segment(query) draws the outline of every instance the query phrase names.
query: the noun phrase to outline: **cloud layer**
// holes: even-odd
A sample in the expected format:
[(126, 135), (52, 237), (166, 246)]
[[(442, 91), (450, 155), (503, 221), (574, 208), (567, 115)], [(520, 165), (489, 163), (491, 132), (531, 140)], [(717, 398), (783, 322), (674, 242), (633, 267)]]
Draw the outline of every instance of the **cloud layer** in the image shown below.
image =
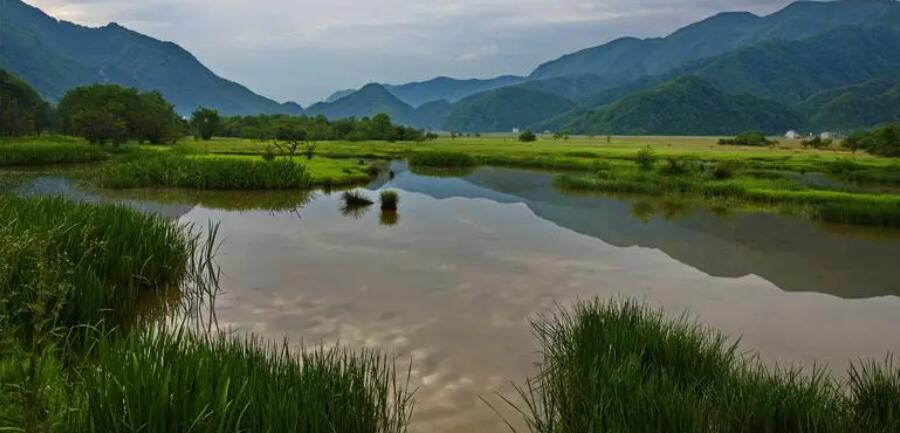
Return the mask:
[(339, 89), (358, 86), (371, 81), (398, 83), (447, 75), (461, 78), (494, 76), (504, 74), (527, 74), (540, 63), (582, 48), (598, 45), (620, 36), (661, 37), (680, 27), (721, 11), (746, 10), (763, 15), (786, 5), (790, 0), (755, 0), (749, 7), (746, 1), (730, 0), (257, 0), (250, 2), (239, 0), (25, 0), (55, 17), (95, 27), (113, 21), (155, 37), (182, 45), (220, 75), (239, 82), (260, 93), (278, 100), (296, 100), (308, 105)]

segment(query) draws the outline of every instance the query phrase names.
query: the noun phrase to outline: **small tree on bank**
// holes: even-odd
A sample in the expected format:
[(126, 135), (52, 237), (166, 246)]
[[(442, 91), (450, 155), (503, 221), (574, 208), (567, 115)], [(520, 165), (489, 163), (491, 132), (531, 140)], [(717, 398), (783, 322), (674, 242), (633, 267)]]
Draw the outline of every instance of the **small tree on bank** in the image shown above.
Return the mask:
[(192, 113), (190, 124), (200, 138), (205, 141), (210, 139), (221, 130), (222, 124), (221, 118), (217, 110), (200, 107)]
[(530, 130), (526, 130), (519, 135), (518, 139), (522, 142), (533, 142), (537, 140), (537, 138), (535, 134)]

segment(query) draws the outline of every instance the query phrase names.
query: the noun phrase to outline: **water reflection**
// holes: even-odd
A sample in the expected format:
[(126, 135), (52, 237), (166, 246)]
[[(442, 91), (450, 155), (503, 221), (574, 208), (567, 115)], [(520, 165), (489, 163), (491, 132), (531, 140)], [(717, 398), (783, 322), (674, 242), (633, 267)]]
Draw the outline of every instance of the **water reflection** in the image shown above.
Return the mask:
[(399, 223), (400, 219), (398, 211), (392, 210), (382, 210), (379, 217), (379, 221), (380, 225), (385, 226), (395, 226)]
[[(881, 357), (888, 351), (900, 351), (900, 276), (895, 268), (900, 246), (897, 232), (830, 226), (781, 215), (732, 212), (723, 218), (718, 213), (664, 201), (564, 195), (552, 187), (552, 174), (500, 168), (479, 168), (460, 177), (422, 176), (395, 162), (393, 179), (387, 173), (367, 187), (372, 191), (385, 188), (400, 192), (401, 215), (374, 211), (343, 218), (343, 198), (337, 194), (320, 194), (303, 199), (295, 193), (278, 193), (256, 202), (254, 194), (207, 193), (135, 192), (82, 191), (66, 186), (68, 193), (90, 200), (114, 200), (178, 214), (183, 222), (204, 225), (210, 220), (221, 223), (223, 244), (217, 262), (224, 269), (215, 311), (222, 326), (312, 346), (319, 343), (382, 349), (412, 363), (412, 386), (419, 388), (412, 432), (509, 432), (502, 421), (479, 398), (516, 396), (511, 384), (531, 375), (537, 349), (527, 323), (535, 314), (580, 297), (628, 297), (646, 300), (675, 314), (685, 311), (730, 335), (741, 336), (744, 349), (760, 350), (766, 362), (811, 364), (815, 360), (842, 372), (850, 360)], [(275, 212), (254, 203), (274, 202)]]
[(563, 194), (552, 186), (552, 174), (523, 170), (484, 167), (463, 178), (437, 180), (404, 171), (402, 164), (394, 164), (394, 170), (400, 173), (392, 183), (393, 187), (422, 193), (441, 199), (452, 197), (484, 198), (501, 203), (522, 203), (537, 216), (558, 225), (620, 247), (636, 246), (659, 249), (671, 257), (711, 276), (736, 278), (756, 274), (786, 291), (826, 293), (846, 298), (862, 298), (900, 294), (900, 276), (895, 265), (900, 253), (900, 231), (889, 229), (846, 227), (812, 222), (802, 218), (766, 213), (732, 213), (721, 207), (710, 209), (694, 209), (676, 200), (626, 199)]

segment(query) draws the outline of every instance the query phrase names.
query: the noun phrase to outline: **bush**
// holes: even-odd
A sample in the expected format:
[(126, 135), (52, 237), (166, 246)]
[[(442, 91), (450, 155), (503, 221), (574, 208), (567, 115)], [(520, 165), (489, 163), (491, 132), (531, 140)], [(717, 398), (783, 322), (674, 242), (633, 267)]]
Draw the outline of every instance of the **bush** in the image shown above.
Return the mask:
[(730, 145), (753, 146), (772, 146), (777, 145), (778, 142), (774, 140), (769, 140), (762, 132), (756, 131), (749, 131), (738, 134), (735, 138), (729, 139), (719, 139), (719, 145)]
[(637, 153), (636, 157), (636, 161), (640, 169), (645, 170), (652, 170), (658, 160), (658, 158), (652, 148), (648, 145)]
[(399, 195), (394, 191), (382, 191), (380, 195), (381, 209), (384, 210), (394, 211), (397, 210), (399, 201)]
[(834, 140), (828, 139), (823, 139), (817, 136), (810, 139), (804, 140), (801, 143), (804, 148), (809, 148), (820, 149), (829, 148), (832, 144)]
[(535, 142), (537, 139), (536, 135), (530, 130), (526, 130), (520, 134), (518, 138), (520, 142)]
[(688, 174), (694, 171), (693, 162), (670, 157), (671, 158), (667, 158), (666, 163), (660, 168), (659, 173), (668, 176), (680, 176)]
[(730, 161), (719, 161), (714, 168), (712, 172), (712, 177), (717, 180), (724, 180), (729, 179), (733, 177), (738, 165), (736, 162)]

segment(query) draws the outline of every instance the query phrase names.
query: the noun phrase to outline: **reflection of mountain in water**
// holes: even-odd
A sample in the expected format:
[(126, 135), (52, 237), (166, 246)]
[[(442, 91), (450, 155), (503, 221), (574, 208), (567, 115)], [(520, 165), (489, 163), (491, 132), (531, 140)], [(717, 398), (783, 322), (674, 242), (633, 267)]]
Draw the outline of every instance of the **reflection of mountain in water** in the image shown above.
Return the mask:
[(754, 274), (766, 279), (786, 291), (827, 293), (846, 298), (864, 298), (900, 294), (900, 275), (896, 268), (900, 245), (898, 241), (829, 232), (810, 221), (771, 214), (737, 214), (727, 218), (717, 217), (704, 211), (669, 220), (657, 217), (644, 221), (634, 216), (629, 202), (610, 198), (564, 195), (552, 186), (552, 175), (522, 170), (495, 168), (481, 168), (465, 178), (445, 179), (416, 176), (404, 170), (404, 166), (395, 164), (393, 169), (400, 174), (390, 183), (392, 187), (426, 194), (436, 198), (463, 197), (488, 199), (503, 203), (519, 202), (527, 205), (537, 216), (574, 231), (600, 239), (609, 244), (621, 247), (637, 246), (658, 249), (677, 260), (713, 276), (738, 277)]
[[(70, 179), (59, 177), (40, 177), (30, 184), (20, 189), (18, 193), (23, 196), (62, 196), (77, 201), (94, 203), (109, 202), (104, 197), (77, 189), (72, 184)], [(124, 199), (118, 202), (142, 212), (155, 213), (169, 219), (178, 219), (193, 209), (194, 205), (178, 204), (166, 204), (148, 201)]]

